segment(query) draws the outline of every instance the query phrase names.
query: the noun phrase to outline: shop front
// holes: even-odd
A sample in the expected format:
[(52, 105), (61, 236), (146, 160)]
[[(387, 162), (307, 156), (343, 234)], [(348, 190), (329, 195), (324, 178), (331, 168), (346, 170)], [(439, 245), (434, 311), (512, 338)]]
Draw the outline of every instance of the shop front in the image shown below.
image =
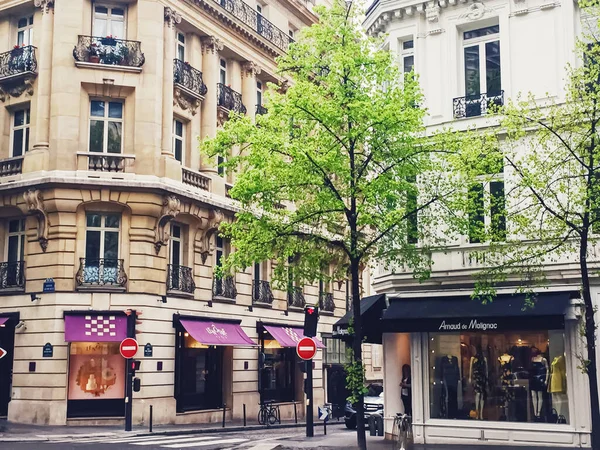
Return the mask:
[(383, 330), (386, 432), (391, 434), (394, 414), (412, 409), (415, 443), (434, 443), (524, 445), (560, 445), (568, 447), (589, 447), (590, 422), (587, 378), (577, 367), (584, 347), (578, 333), (579, 303), (576, 292), (539, 293), (528, 299), (523, 295), (500, 295), (491, 303), (485, 305), (469, 296), (414, 298), (392, 298), (378, 322), (365, 325)]
[(14, 342), (15, 328), (19, 321), (19, 313), (0, 314), (0, 418), (6, 418), (8, 414), (8, 407), (11, 399), (12, 387), (12, 381), (14, 354)]

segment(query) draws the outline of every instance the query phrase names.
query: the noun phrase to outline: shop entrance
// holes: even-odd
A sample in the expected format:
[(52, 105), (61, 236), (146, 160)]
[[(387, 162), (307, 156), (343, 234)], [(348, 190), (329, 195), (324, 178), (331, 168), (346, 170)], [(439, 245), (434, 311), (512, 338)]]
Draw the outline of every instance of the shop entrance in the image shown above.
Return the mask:
[(0, 317), (0, 348), (4, 349), (7, 353), (4, 357), (0, 359), (0, 418), (6, 418), (8, 414), (8, 405), (11, 399), (14, 350), (15, 321), (10, 319)]
[(346, 400), (350, 393), (346, 386), (346, 371), (342, 365), (333, 365), (327, 368), (327, 401), (332, 404), (332, 410), (333, 418), (343, 417)]

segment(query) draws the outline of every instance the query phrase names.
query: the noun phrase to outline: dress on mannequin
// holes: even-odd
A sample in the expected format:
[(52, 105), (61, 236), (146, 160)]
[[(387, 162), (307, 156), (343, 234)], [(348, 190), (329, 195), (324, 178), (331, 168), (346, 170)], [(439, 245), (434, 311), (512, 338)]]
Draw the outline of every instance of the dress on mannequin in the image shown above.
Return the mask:
[(514, 357), (508, 353), (505, 353), (498, 358), (500, 364), (501, 372), (500, 378), (502, 390), (502, 406), (504, 410), (504, 416), (506, 420), (511, 420), (509, 409), (509, 403), (514, 400), (514, 392), (512, 388), (514, 385), (514, 380), (512, 368), (512, 365), (514, 361)]
[(458, 414), (458, 384), (460, 380), (460, 371), (457, 357), (452, 355), (447, 355), (442, 357), (441, 366), (442, 380), (444, 384), (447, 398), (447, 418), (456, 418)]
[(541, 354), (537, 348), (533, 347), (532, 350), (531, 366), (530, 379), (530, 387), (533, 410), (535, 416), (538, 420), (540, 419), (543, 407), (543, 396), (548, 388), (549, 368), (547, 360)]
[(566, 376), (566, 364), (564, 355), (559, 355), (553, 359), (550, 368), (550, 381), (548, 385), (548, 390), (552, 397), (552, 406), (556, 411), (558, 415), (566, 418), (567, 412), (567, 398), (566, 391), (567, 393)]
[(488, 368), (487, 358), (483, 354), (481, 348), (478, 348), (476, 355), (471, 358), (470, 367), (470, 381), (473, 385), (475, 396), (475, 407), (477, 414), (477, 418), (482, 421), (483, 417), (483, 410), (486, 398), (486, 392)]

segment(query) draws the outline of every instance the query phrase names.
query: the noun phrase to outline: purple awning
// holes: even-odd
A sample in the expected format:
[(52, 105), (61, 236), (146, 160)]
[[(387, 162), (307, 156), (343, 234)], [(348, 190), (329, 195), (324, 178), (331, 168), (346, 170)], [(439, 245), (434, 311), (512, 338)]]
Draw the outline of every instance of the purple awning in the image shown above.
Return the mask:
[(127, 316), (104, 314), (91, 314), (87, 315), (65, 315), (65, 342), (119, 342), (127, 337)]
[(4, 326), (4, 325), (8, 320), (10, 318), (6, 317), (0, 317), (0, 326)]
[(199, 320), (189, 319), (180, 319), (180, 323), (191, 336), (198, 342), (204, 345), (229, 346), (255, 346), (258, 345), (248, 337), (239, 324), (225, 322), (215, 321), (208, 319)]
[[(283, 327), (268, 325), (264, 325), (264, 327), (282, 347), (296, 347), (298, 342), (304, 337), (302, 328)], [(313, 338), (318, 348), (326, 348), (317, 338)]]

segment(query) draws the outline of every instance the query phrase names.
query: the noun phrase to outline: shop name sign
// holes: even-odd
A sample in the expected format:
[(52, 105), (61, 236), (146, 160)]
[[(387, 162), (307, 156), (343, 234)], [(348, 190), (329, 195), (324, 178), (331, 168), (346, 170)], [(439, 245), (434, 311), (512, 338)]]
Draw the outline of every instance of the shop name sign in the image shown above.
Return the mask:
[(443, 320), (438, 329), (445, 331), (454, 331), (477, 330), (485, 331), (488, 330), (494, 330), (498, 329), (498, 322), (483, 322), (476, 319), (472, 319), (465, 322), (462, 321), (458, 322), (454, 322), (450, 323), (445, 320)]

